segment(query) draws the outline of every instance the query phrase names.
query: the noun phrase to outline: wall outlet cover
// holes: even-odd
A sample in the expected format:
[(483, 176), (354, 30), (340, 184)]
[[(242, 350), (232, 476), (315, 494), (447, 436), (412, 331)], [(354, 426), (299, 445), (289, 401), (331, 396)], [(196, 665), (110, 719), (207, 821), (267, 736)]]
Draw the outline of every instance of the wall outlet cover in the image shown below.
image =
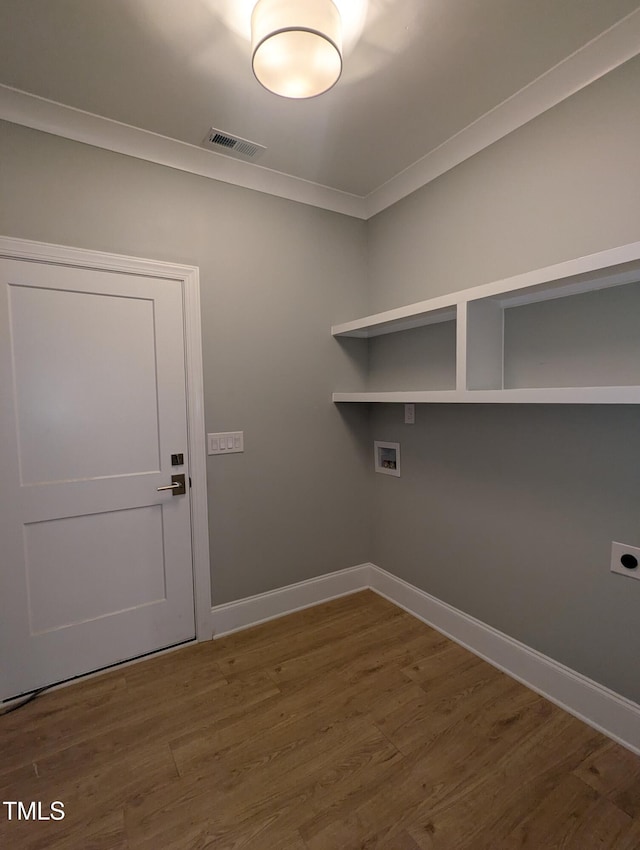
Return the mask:
[(612, 572), (632, 578), (640, 579), (640, 547), (636, 547), (616, 542), (612, 542), (611, 563), (610, 568)]

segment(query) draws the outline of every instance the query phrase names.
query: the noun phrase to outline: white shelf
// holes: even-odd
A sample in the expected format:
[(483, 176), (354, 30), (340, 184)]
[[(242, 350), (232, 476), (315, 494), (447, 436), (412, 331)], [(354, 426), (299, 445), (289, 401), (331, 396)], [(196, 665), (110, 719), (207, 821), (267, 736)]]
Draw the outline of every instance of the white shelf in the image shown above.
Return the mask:
[(405, 307), (395, 309), (332, 327), (332, 335), (338, 337), (345, 337), (368, 338), (446, 321), (455, 320), (457, 315), (457, 301), (455, 296), (446, 296), (425, 301)]
[(536, 403), (551, 404), (640, 404), (640, 386), (623, 386), (621, 387), (531, 388), (492, 390), (477, 390), (409, 391), (333, 393), (332, 402), (383, 403), (511, 403), (532, 404)]
[(640, 404), (640, 386), (587, 386), (540, 388), (504, 388), (504, 310), (541, 301), (572, 296), (640, 281), (640, 242), (634, 243), (470, 289), (460, 291), (333, 326), (332, 333), (335, 337), (369, 338), (448, 321), (456, 321), (456, 389), (376, 392), (335, 392), (333, 402), (388, 403), (505, 403), (586, 404)]

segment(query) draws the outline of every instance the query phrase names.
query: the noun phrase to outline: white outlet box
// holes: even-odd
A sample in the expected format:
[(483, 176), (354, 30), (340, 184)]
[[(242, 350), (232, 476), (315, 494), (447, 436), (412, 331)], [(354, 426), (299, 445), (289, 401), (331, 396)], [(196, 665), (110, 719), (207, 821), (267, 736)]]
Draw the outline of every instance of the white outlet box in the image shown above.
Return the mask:
[(400, 444), (395, 442), (374, 441), (374, 450), (375, 472), (393, 476), (400, 477)]
[(411, 403), (404, 404), (404, 424), (415, 424), (415, 404)]
[(242, 431), (236, 432), (228, 432), (208, 433), (207, 438), (208, 454), (213, 455), (222, 454), (239, 453), (244, 451), (244, 435)]
[[(611, 564), (610, 569), (613, 572), (633, 578), (640, 579), (640, 547), (635, 547), (613, 541), (612, 545)], [(634, 566), (634, 559), (637, 564)]]

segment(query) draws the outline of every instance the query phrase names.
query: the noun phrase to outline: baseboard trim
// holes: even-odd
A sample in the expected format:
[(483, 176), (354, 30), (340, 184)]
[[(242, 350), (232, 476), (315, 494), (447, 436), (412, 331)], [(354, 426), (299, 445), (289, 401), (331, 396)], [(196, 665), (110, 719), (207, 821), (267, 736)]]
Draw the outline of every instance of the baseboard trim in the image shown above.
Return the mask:
[(369, 584), (370, 564), (363, 564), (317, 577), (236, 601), (212, 607), (212, 622), (214, 639), (239, 631), (324, 602), (368, 588)]
[(362, 565), (212, 608), (212, 619), (215, 638), (336, 598), (365, 589), (370, 589), (392, 602), (576, 717), (640, 756), (640, 706), (592, 680), (421, 590), (373, 564)]
[(371, 565), (371, 589), (410, 613), (552, 702), (635, 753), (640, 755), (640, 706), (569, 668), (383, 570)]

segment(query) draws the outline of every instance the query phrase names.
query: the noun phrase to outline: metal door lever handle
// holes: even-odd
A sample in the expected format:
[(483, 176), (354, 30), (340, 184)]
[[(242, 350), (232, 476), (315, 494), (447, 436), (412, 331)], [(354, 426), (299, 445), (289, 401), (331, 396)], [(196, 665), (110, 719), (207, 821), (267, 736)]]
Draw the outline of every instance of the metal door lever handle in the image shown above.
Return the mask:
[(184, 472), (179, 474), (173, 474), (171, 477), (172, 483), (168, 485), (164, 485), (157, 488), (158, 491), (172, 491), (172, 496), (178, 496), (185, 495), (186, 491), (186, 481)]

